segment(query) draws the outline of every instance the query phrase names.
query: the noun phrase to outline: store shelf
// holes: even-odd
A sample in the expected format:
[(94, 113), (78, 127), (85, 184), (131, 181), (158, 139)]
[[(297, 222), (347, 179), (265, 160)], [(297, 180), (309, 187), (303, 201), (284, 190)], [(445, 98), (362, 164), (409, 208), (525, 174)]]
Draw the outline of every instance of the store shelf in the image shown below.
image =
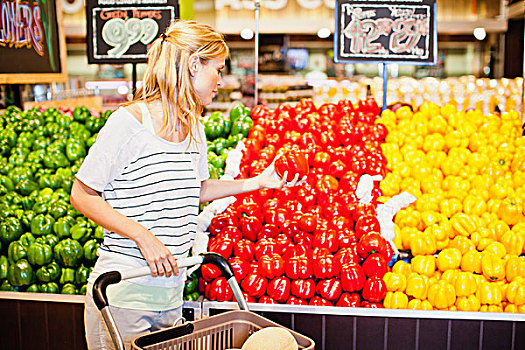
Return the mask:
[(24, 300), (35, 301), (55, 302), (70, 303), (78, 303), (83, 304), (86, 296), (80, 295), (51, 294), (47, 293), (36, 293), (14, 292), (5, 292), (1, 291), (0, 294), (0, 299)]

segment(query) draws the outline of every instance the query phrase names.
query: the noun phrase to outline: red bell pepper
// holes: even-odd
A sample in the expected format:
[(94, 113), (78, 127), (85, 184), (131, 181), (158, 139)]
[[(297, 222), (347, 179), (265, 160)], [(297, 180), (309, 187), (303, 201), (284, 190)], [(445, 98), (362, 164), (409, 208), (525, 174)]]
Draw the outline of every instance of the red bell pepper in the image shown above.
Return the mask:
[(284, 261), (279, 254), (273, 254), (271, 255), (264, 255), (259, 259), (260, 273), (262, 276), (270, 280), (272, 280), (277, 277), (283, 275), (285, 269), (284, 265)]
[(233, 252), (234, 242), (232, 239), (224, 236), (217, 236), (219, 237), (214, 237), (210, 239), (209, 246), (209, 251), (217, 253), (224, 257), (226, 259), (228, 259), (232, 253)]
[(368, 301), (378, 303), (383, 300), (387, 293), (387, 288), (385, 283), (383, 279), (378, 277), (371, 277), (365, 281), (363, 288), (362, 293), (363, 298)]
[[(376, 215), (376, 211), (374, 206), (372, 204), (368, 204), (357, 201), (351, 202), (347, 204), (343, 211), (343, 215), (350, 218), (356, 223), (360, 217), (367, 215)], [(357, 237), (360, 238), (360, 236)]]
[(260, 231), (257, 238), (259, 240), (263, 238), (274, 238), (280, 234), (281, 232), (281, 228), (273, 224), (265, 224)]
[(255, 198), (256, 197), (252, 195), (252, 196), (244, 198), (242, 203), (238, 206), (237, 210), (238, 214), (238, 219), (240, 219), (245, 216), (250, 216), (259, 217), (262, 215), (260, 202), (259, 204)]
[(267, 289), (267, 294), (272, 298), (278, 302), (283, 303), (287, 300), (290, 294), (291, 284), (289, 279), (283, 276), (282, 277), (278, 277), (269, 282)]
[(249, 240), (245, 239), (240, 239), (242, 240), (238, 241), (234, 247), (234, 255), (241, 258), (246, 261), (251, 263), (254, 257), (255, 249), (255, 243)]
[(365, 281), (366, 277), (364, 272), (361, 266), (357, 264), (353, 264), (349, 263), (342, 266), (341, 271), (340, 277), (342, 285), (342, 289), (347, 292), (359, 291), (363, 288)]
[(299, 244), (295, 245), (291, 244), (284, 248), (283, 249), (282, 256), (285, 261), (292, 257), (305, 255), (303, 256), (311, 256), (311, 250), (306, 246), (302, 244)]
[(326, 248), (322, 247), (317, 247), (312, 250), (312, 258), (314, 262), (320, 258), (323, 257), (332, 255), (330, 251)]
[(235, 256), (231, 258), (230, 257), (229, 261), (237, 281), (239, 283), (247, 276), (250, 270), (250, 263), (239, 257)]
[(304, 245), (306, 248), (311, 249), (312, 247), (313, 236), (311, 234), (301, 231), (300, 231), (292, 237), (292, 240), (295, 245)]
[(301, 256), (290, 257), (285, 263), (285, 270), (286, 276), (292, 280), (303, 279), (308, 279), (312, 277), (313, 273), (313, 269), (311, 260), (306, 256), (303, 255)]
[(339, 249), (350, 247), (353, 244), (357, 243), (358, 241), (357, 237), (352, 229), (344, 229), (339, 231), (338, 232)]
[(298, 298), (292, 295), (292, 296), (288, 297), (290, 298), (286, 301), (286, 304), (293, 305), (308, 305), (308, 301), (304, 300), (305, 299)]
[(340, 297), (336, 304), (336, 306), (343, 307), (359, 307), (361, 301), (360, 297), (358, 293), (348, 293), (344, 292)]
[(380, 303), (370, 302), (369, 302), (365, 300), (363, 302), (362, 300), (360, 307), (367, 308), (384, 308), (384, 305)]
[(380, 225), (376, 215), (366, 215), (361, 217), (357, 220), (354, 228), (355, 232), (358, 237), (371, 233), (381, 233)]
[(270, 238), (271, 239), (262, 239), (258, 241), (255, 245), (255, 256), (256, 260), (260, 260), (262, 256), (266, 255), (270, 255), (276, 253), (282, 253), (278, 251), (277, 246), (275, 240)]
[(316, 247), (323, 248), (327, 248), (331, 253), (336, 252), (339, 248), (338, 234), (336, 230), (330, 229), (328, 230), (317, 230), (314, 235), (312, 245), (315, 250)]
[(346, 264), (358, 264), (359, 262), (359, 258), (358, 256), (353, 249), (349, 248), (341, 248), (335, 255), (335, 259), (339, 262), (340, 266), (342, 266)]
[(347, 218), (341, 215), (339, 216), (334, 216), (330, 222), (329, 223), (329, 227), (336, 230), (337, 231), (347, 230), (351, 230), (353, 226), (353, 222)]
[(242, 289), (249, 295), (253, 297), (260, 297), (264, 295), (266, 291), (268, 283), (265, 278), (256, 274), (250, 274), (242, 281), (241, 285)]
[(380, 234), (376, 233), (371, 233), (361, 237), (357, 245), (357, 251), (360, 256), (364, 258), (371, 254), (376, 253), (382, 254), (387, 262), (390, 262), (393, 253), (392, 248), (389, 242), (384, 239)]
[(208, 285), (205, 293), (206, 298), (212, 301), (229, 301), (233, 298), (233, 293), (227, 281), (224, 277), (220, 277), (215, 279), (212, 283)]
[(257, 299), (255, 297), (251, 296), (245, 292), (243, 291), (242, 293), (244, 298), (246, 302), (251, 303), (256, 303), (257, 301)]
[(260, 274), (260, 266), (258, 262), (254, 260), (250, 263), (250, 267), (249, 270), (248, 275), (253, 274)]
[(274, 238), (276, 246), (277, 251), (284, 252), (284, 249), (291, 245), (293, 245), (292, 240), (287, 235), (283, 234), (279, 234), (278, 236)]
[(300, 179), (307, 175), (309, 170), (309, 165), (307, 160), (305, 156), (302, 151), (289, 150), (276, 159), (275, 164), (274, 164), (276, 173), (282, 178), (286, 170), (288, 172), (287, 177), (287, 181), (292, 181), (298, 173)]
[(324, 255), (314, 260), (313, 265), (313, 271), (316, 278), (321, 279), (328, 279), (336, 276), (339, 274), (340, 268), (339, 262), (331, 255)]
[(265, 295), (264, 295), (259, 299), (258, 303), (265, 304), (278, 304), (278, 302), (269, 296)]
[(298, 222), (299, 226), (299, 228), (303, 231), (311, 233), (314, 232), (317, 226), (317, 216), (314, 215), (310, 213), (303, 213), (301, 217)]
[(213, 218), (210, 223), (208, 230), (209, 231), (211, 235), (217, 235), (224, 227), (229, 226), (237, 226), (237, 217), (228, 213), (221, 213)]
[(291, 294), (301, 299), (307, 300), (311, 298), (315, 295), (315, 283), (313, 279), (308, 279), (304, 280), (302, 279), (298, 279), (291, 282)]
[(259, 232), (261, 231), (262, 225), (261, 221), (257, 217), (253, 216), (246, 216), (246, 214), (242, 214), (244, 215), (239, 219), (239, 226), (242, 233), (243, 237), (252, 241), (256, 241), (258, 237)]
[(368, 256), (362, 265), (364, 272), (367, 277), (377, 277), (382, 278), (386, 273), (390, 271), (388, 263), (382, 255), (378, 253), (373, 253)]
[(281, 225), (281, 232), (286, 235), (290, 237), (292, 237), (299, 233), (303, 232), (305, 232), (300, 230), (299, 226), (298, 221), (291, 219), (286, 219)]
[(268, 208), (263, 214), (264, 218), (264, 222), (267, 223), (275, 225), (278, 227), (282, 227), (284, 221), (288, 219), (289, 217), (288, 211), (283, 208), (278, 207), (280, 208)]
[(210, 282), (220, 276), (221, 274), (220, 270), (214, 265), (212, 264), (202, 264), (200, 270), (201, 268), (201, 273), (202, 277), (206, 282)]
[(235, 243), (236, 243), (241, 239), (243, 235), (239, 229), (235, 226), (226, 226), (217, 234), (217, 238), (221, 237), (225, 237), (229, 238)]
[(282, 207), (290, 213), (298, 212), (302, 212), (304, 209), (304, 207), (302, 203), (296, 199), (289, 199), (291, 200), (284, 201)]
[(309, 301), (309, 305), (314, 306), (333, 306), (333, 304), (329, 301), (319, 296), (315, 296)]
[(332, 278), (318, 281), (316, 287), (316, 291), (318, 295), (332, 302), (336, 300), (340, 297), (342, 290), (340, 279)]

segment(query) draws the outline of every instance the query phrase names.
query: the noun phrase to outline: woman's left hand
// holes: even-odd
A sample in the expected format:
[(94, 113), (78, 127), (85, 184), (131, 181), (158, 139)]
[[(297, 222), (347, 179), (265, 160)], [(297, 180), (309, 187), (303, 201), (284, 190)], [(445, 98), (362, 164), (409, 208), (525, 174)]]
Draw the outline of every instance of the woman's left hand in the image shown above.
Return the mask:
[(259, 185), (264, 188), (268, 188), (277, 189), (281, 188), (284, 186), (290, 187), (300, 185), (306, 180), (306, 176), (301, 179), (299, 178), (299, 174), (296, 174), (293, 180), (288, 182), (286, 181), (288, 173), (288, 171), (285, 171), (282, 178), (276, 173), (274, 165), (275, 162), (272, 162), (259, 176), (258, 174)]

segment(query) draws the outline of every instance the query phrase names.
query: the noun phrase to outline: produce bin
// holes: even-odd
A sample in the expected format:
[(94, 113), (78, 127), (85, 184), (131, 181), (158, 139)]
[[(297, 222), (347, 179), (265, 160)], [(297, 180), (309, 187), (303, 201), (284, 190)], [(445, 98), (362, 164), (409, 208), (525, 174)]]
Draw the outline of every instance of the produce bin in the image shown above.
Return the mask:
[[(525, 315), (521, 314), (446, 311), (427, 311), (384, 309), (351, 308), (293, 305), (274, 305), (249, 303), (250, 310), (293, 330), (312, 338), (318, 350), (357, 349), (458, 349), (464, 350), (475, 349), (525, 349)], [(202, 316), (207, 317), (237, 308), (237, 304), (232, 302), (206, 302), (202, 302)]]

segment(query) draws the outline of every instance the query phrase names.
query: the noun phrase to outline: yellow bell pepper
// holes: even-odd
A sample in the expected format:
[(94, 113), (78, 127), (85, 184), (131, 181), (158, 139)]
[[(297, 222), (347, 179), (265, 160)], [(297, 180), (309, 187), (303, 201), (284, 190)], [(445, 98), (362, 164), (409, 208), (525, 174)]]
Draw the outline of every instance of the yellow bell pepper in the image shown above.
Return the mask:
[(428, 290), (428, 301), (435, 307), (439, 309), (445, 309), (455, 304), (456, 298), (456, 294), (454, 286), (442, 280), (437, 283), (430, 286)]
[(407, 281), (405, 276), (401, 273), (391, 272), (387, 272), (383, 277), (383, 279), (389, 292), (403, 292), (406, 288)]
[(462, 202), (458, 200), (460, 199), (454, 198), (450, 198), (440, 202), (440, 211), (445, 217), (450, 218), (457, 213), (461, 212), (463, 208)]
[(481, 262), (481, 266), (483, 274), (487, 280), (494, 281), (499, 281), (505, 279), (505, 270), (504, 261), (493, 253), (487, 253), (482, 256)]
[(511, 256), (506, 260), (505, 265), (506, 281), (511, 282), (517, 277), (525, 277), (525, 258), (516, 256)]
[(461, 265), (461, 270), (468, 272), (470, 272), (480, 274), (482, 273), (481, 263), (482, 257), (482, 253), (475, 250), (471, 250), (462, 256)]
[(506, 297), (509, 302), (517, 305), (521, 305), (525, 304), (525, 284), (521, 281), (512, 281), (514, 282), (510, 282), (506, 288)]
[(472, 195), (467, 195), (463, 201), (463, 212), (468, 215), (471, 216), (481, 216), (487, 210), (487, 206), (485, 202), (482, 198), (476, 197)]
[(432, 211), (425, 211), (421, 213), (421, 219), (425, 228), (427, 228), (432, 225), (437, 224), (445, 220), (446, 219), (444, 215), (438, 212)]
[(433, 310), (433, 308), (429, 301), (428, 300), (412, 299), (408, 302), (407, 309), (416, 310)]
[(406, 294), (402, 292), (398, 291), (396, 292), (392, 292), (388, 291), (384, 299), (383, 304), (385, 308), (394, 309), (406, 309), (408, 305), (408, 298)]
[(468, 238), (464, 236), (456, 236), (451, 242), (450, 240), (449, 247), (452, 248), (458, 248), (462, 255), (463, 255), (470, 251), (475, 249), (474, 243)]
[(484, 254), (488, 253), (492, 253), (501, 259), (507, 254), (505, 247), (502, 243), (498, 242), (493, 242), (484, 248), (482, 253)]
[(519, 256), (522, 252), (524, 247), (525, 241), (524, 237), (520, 234), (510, 230), (502, 236), (501, 241), (506, 250), (507, 254)]
[(517, 305), (513, 304), (507, 304), (504, 309), (504, 312), (507, 313), (519, 313), (519, 307)]
[(453, 216), (450, 220), (454, 231), (456, 234), (468, 237), (474, 232), (475, 232), (477, 228), (474, 220), (469, 216), (462, 213), (458, 213)]
[(442, 273), (440, 280), (443, 280), (447, 282), (447, 283), (454, 284), (456, 280), (457, 276), (460, 271), (458, 270), (447, 270)]
[(487, 228), (482, 228), (471, 234), (470, 238), (476, 249), (481, 250), (479, 251), (483, 250), (492, 243), (494, 242), (494, 234), (492, 230)]
[(487, 282), (485, 281), (480, 283), (476, 292), (476, 295), (482, 304), (496, 305), (501, 303), (503, 298), (503, 294), (502, 289), (500, 285), (492, 282)]
[(399, 230), (399, 234), (402, 245), (405, 249), (409, 249), (410, 247), (410, 241), (413, 237), (417, 237), (422, 232), (417, 229), (419, 228), (411, 227), (404, 227)]
[(446, 248), (439, 253), (437, 258), (437, 262), (436, 264), (438, 269), (442, 271), (457, 269), (460, 266), (462, 257), (460, 250), (456, 248)]
[(509, 225), (514, 225), (518, 223), (523, 217), (523, 208), (519, 203), (508, 198), (505, 198), (501, 204), (499, 208), (497, 213), (502, 220)]
[(433, 276), (436, 268), (436, 258), (432, 255), (419, 255), (412, 258), (411, 262), (412, 270), (415, 272), (429, 277)]
[(499, 210), (500, 205), (501, 206), (502, 201), (503, 200), (499, 199), (492, 198), (488, 200), (487, 205), (487, 209), (490, 213), (497, 214)]
[(405, 291), (407, 295), (419, 299), (426, 299), (427, 295), (428, 287), (428, 279), (426, 276), (420, 275), (416, 273), (412, 273), (407, 279), (407, 286)]
[(446, 227), (446, 223), (442, 225), (441, 223), (437, 224), (437, 223), (430, 226), (429, 226), (425, 229), (424, 233), (433, 235), (435, 239), (436, 243), (436, 246), (437, 250), (441, 250), (448, 246), (449, 244), (449, 234)]
[(515, 187), (515, 188), (522, 187), (524, 184), (525, 186), (525, 171), (513, 171), (512, 175), (513, 183)]
[(406, 277), (404, 278), (408, 278), (408, 277), (412, 272), (411, 264), (404, 262), (406, 261), (400, 260), (393, 265), (392, 270), (393, 273), (397, 273), (402, 275)]
[(497, 220), (497, 221), (490, 223), (488, 227), (490, 229), (494, 232), (494, 237), (491, 237), (498, 241), (501, 241), (501, 239), (504, 234), (510, 230), (510, 228), (506, 223), (501, 220)]
[(409, 245), (412, 253), (414, 256), (421, 255), (429, 255), (434, 254), (437, 250), (436, 241), (434, 236), (428, 233), (423, 232), (419, 234), (411, 237), (409, 241)]
[(471, 295), (475, 294), (478, 287), (478, 279), (473, 273), (469, 272), (458, 272), (454, 285), (456, 292), (457, 297), (467, 297)]
[(496, 313), (503, 312), (503, 309), (501, 304), (497, 305), (482, 305), (479, 311), (482, 312), (489, 312)]
[(401, 210), (395, 215), (394, 222), (396, 224), (402, 229), (405, 227), (411, 227), (423, 229), (420, 225), (421, 221), (421, 213), (417, 211), (412, 208), (413, 207), (409, 207)]
[(415, 203), (416, 209), (421, 212), (428, 211), (438, 211), (439, 209), (439, 201), (436, 197), (431, 194), (427, 193), (425, 193), (420, 196), (419, 197)]
[(470, 295), (468, 296), (464, 296), (458, 297), (455, 304), (458, 310), (461, 311), (479, 311), (481, 306), (479, 299), (474, 295)]

